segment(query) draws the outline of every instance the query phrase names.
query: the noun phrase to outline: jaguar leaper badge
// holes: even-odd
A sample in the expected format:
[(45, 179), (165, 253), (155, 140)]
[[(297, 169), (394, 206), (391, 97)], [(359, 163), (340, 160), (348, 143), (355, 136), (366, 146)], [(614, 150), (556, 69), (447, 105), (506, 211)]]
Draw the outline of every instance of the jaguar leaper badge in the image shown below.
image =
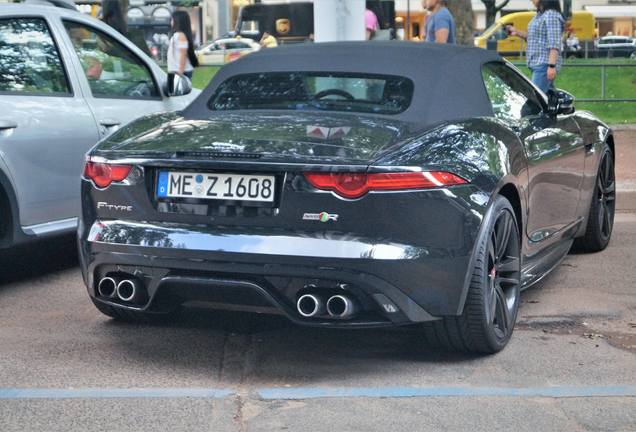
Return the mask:
[(324, 223), (330, 221), (337, 221), (339, 216), (338, 214), (332, 214), (325, 212), (321, 212), (319, 213), (304, 213), (302, 219), (305, 220), (312, 220), (319, 221)]

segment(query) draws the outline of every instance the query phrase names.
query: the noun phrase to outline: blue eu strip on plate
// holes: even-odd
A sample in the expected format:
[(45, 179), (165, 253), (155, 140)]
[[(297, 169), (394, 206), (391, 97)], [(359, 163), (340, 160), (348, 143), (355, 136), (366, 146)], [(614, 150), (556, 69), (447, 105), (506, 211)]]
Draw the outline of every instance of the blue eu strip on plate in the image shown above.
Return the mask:
[(161, 171), (159, 174), (157, 185), (157, 196), (160, 197), (167, 197), (168, 189), (169, 173), (166, 171)]

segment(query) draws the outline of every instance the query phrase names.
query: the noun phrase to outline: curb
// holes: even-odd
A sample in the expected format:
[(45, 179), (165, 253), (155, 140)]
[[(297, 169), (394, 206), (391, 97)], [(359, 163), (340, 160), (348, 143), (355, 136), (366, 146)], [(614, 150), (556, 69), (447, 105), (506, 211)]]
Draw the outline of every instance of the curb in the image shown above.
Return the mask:
[(636, 124), (610, 124), (609, 127), (614, 131), (636, 131)]
[(636, 212), (636, 189), (622, 189), (619, 184), (617, 189), (616, 206), (616, 211), (629, 212)]

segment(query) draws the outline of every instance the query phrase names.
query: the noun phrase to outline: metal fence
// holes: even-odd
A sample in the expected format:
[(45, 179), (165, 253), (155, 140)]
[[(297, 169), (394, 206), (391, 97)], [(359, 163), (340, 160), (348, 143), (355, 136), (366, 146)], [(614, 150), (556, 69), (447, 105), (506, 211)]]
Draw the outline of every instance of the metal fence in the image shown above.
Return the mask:
[[(633, 93), (636, 93), (636, 63), (622, 63), (618, 64), (610, 63), (592, 63), (588, 64), (582, 63), (563, 63), (561, 68), (600, 68), (600, 76), (601, 98), (576, 98), (576, 101), (581, 102), (636, 102), (636, 98), (607, 98), (607, 70), (615, 68), (625, 68), (632, 69), (634, 74), (634, 80), (633, 84), (635, 88)], [(514, 62), (515, 66), (520, 67), (526, 67), (526, 63)]]

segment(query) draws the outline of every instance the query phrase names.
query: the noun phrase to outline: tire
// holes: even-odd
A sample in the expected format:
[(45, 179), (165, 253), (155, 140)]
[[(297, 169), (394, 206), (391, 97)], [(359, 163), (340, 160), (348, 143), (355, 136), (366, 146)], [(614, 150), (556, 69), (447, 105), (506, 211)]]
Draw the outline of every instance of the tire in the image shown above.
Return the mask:
[(605, 143), (601, 156), (601, 160), (597, 174), (596, 181), (589, 212), (587, 225), (585, 234), (581, 237), (576, 239), (574, 245), (575, 250), (583, 252), (598, 252), (604, 250), (610, 242), (614, 222), (616, 193), (616, 185), (614, 169), (614, 160), (612, 152), (609, 146)]
[[(9, 225), (10, 223), (7, 217), (7, 213), (5, 211), (3, 207), (0, 202), (0, 245), (2, 241), (7, 235), (9, 231)], [(2, 200), (2, 197), (0, 197), (0, 201)]]
[(8, 197), (4, 193), (0, 185), (0, 245), (2, 245), (5, 240), (10, 240), (11, 235), (13, 227), (12, 222), (11, 206), (10, 206)]
[(159, 323), (169, 321), (174, 316), (174, 312), (162, 313), (153, 313), (130, 310), (116, 307), (91, 299), (96, 308), (105, 315), (112, 318), (117, 321), (133, 323)]
[(500, 351), (506, 346), (512, 335), (517, 316), (520, 292), (520, 236), (514, 210), (506, 198), (498, 196), (493, 204), (491, 217), (478, 244), (471, 280), (462, 314), (458, 316), (450, 316), (425, 324), (424, 334), (429, 344), (449, 350), (491, 354)]

